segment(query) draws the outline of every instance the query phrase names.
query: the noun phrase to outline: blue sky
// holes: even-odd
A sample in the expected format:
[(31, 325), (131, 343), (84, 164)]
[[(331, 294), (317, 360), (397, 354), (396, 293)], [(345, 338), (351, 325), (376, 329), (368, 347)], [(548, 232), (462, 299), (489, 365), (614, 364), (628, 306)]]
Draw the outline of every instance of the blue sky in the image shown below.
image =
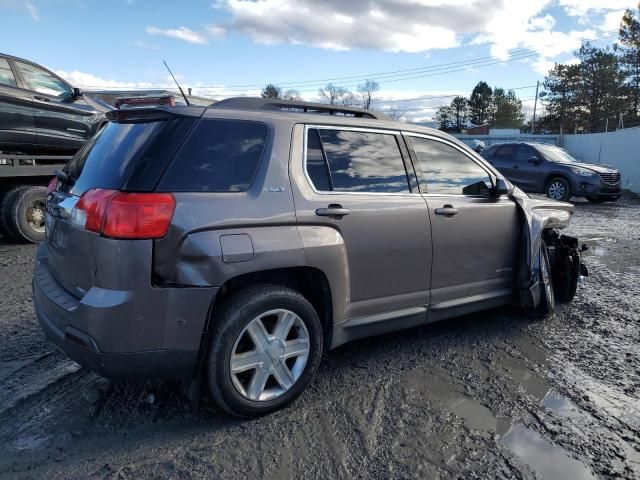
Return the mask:
[[(153, 0), (69, 1), (61, 0), (0, 0), (0, 18), (4, 19), (1, 51), (40, 62), (67, 78), (73, 85), (88, 88), (121, 88), (171, 86), (161, 60), (165, 59), (185, 86), (191, 86), (196, 94), (220, 97), (259, 93), (257, 86), (270, 82), (298, 90), (306, 99), (313, 100), (325, 79), (338, 78), (333, 83), (353, 89), (368, 76), (380, 82), (379, 109), (396, 105), (411, 112), (410, 116), (418, 119), (431, 117), (434, 106), (450, 101), (447, 97), (417, 101), (383, 103), (392, 100), (468, 93), (479, 80), (507, 88), (526, 87), (515, 90), (527, 106), (531, 105), (536, 83), (554, 62), (570, 61), (583, 39), (595, 39), (595, 45), (611, 45), (624, 8), (636, 8), (636, 0), (394, 0), (219, 0), (181, 2)], [(456, 68), (432, 68), (458, 61)]]

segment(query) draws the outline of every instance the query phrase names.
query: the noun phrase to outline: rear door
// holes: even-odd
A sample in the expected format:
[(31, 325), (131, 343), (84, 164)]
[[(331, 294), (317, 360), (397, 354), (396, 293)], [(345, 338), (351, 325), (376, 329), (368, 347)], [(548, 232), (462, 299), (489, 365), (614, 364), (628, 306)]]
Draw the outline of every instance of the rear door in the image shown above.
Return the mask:
[(421, 181), (421, 188), (424, 192), (430, 214), (433, 251), (431, 286), (431, 309), (455, 304), (475, 296), (485, 297), (510, 295), (512, 291), (519, 240), (519, 221), (515, 203), (506, 196), (497, 198), (489, 196), (493, 181), (492, 176), (485, 168), (460, 146), (438, 137), (407, 133), (407, 137)]
[(10, 60), (4, 57), (0, 57), (0, 150), (21, 151), (27, 152), (32, 149), (36, 141), (33, 101), (30, 92), (20, 88), (19, 79), (12, 68)]
[(300, 226), (322, 226), (334, 229), (344, 241), (348, 258), (349, 286), (346, 317), (351, 318), (427, 305), (431, 259), (429, 221), (425, 202), (418, 191), (413, 170), (408, 178), (406, 163), (411, 166), (399, 132), (393, 131), (335, 126), (306, 126), (304, 133), (305, 137), (304, 180), (294, 192), (297, 220)]
[(35, 111), (35, 125), (37, 133), (37, 143), (40, 147), (67, 150), (78, 150), (87, 139), (91, 129), (91, 118), (95, 113), (89, 106), (75, 101), (73, 94), (73, 88), (61, 79), (45, 69), (29, 63), (18, 61), (14, 61), (16, 68), (26, 88), (30, 90)]

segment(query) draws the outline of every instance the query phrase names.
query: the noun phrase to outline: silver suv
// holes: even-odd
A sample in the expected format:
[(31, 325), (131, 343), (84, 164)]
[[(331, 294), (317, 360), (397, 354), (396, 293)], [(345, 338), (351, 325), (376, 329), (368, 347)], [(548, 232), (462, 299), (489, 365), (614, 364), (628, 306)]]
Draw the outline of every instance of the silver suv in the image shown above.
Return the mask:
[(130, 109), (108, 113), (110, 123), (80, 151), (50, 185), (47, 199), (46, 242), (38, 250), (33, 285), (36, 314), (49, 339), (82, 365), (105, 376), (148, 376), (203, 380), (216, 405), (235, 415), (258, 416), (288, 404), (312, 381), (323, 352), (349, 341), (515, 302), (541, 314), (552, 312), (557, 300), (571, 300), (581, 267), (577, 241), (555, 231), (567, 225), (573, 210), (570, 204), (529, 199), (469, 148), (443, 132), (391, 121), (369, 111), (295, 102), (244, 98), (226, 100), (207, 108), (169, 107)]

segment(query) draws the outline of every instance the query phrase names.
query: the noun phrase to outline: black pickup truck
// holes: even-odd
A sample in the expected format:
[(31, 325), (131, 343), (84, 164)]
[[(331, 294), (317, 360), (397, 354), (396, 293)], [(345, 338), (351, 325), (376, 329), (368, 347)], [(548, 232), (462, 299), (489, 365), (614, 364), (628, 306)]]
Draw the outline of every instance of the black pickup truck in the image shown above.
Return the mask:
[(44, 209), (47, 184), (57, 169), (61, 169), (69, 158), (107, 122), (104, 113), (112, 109), (110, 105), (89, 97), (46, 68), (29, 61), (0, 53), (0, 233), (22, 240), (38, 242), (44, 239)]

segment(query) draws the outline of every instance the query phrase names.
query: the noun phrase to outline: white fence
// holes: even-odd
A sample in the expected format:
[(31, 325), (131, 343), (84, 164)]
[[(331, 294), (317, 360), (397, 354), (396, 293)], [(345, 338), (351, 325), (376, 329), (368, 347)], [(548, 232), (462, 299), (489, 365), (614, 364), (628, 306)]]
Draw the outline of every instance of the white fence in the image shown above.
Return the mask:
[(588, 163), (605, 164), (613, 166), (620, 170), (622, 178), (622, 187), (640, 194), (640, 127), (636, 127), (604, 133), (564, 135), (562, 139), (563, 146), (573, 156)]
[(478, 135), (456, 134), (452, 134), (458, 139), (472, 148), (475, 146), (474, 140), (480, 140), (487, 146), (497, 143), (514, 142), (523, 142), (544, 143), (558, 146), (560, 137), (555, 135), (531, 135), (527, 134), (511, 135)]

